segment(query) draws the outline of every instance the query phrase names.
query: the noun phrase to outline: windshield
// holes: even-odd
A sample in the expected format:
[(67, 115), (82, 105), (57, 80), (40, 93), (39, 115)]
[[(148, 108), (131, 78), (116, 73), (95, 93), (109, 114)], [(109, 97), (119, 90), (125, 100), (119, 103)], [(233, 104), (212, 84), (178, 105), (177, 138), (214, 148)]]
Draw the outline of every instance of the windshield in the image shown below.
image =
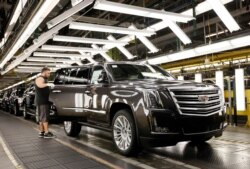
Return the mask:
[(159, 67), (154, 65), (142, 64), (143, 65), (127, 64), (109, 64), (108, 67), (112, 74), (115, 81), (119, 81), (136, 80), (155, 79), (162, 79), (171, 80), (175, 80), (171, 75)]

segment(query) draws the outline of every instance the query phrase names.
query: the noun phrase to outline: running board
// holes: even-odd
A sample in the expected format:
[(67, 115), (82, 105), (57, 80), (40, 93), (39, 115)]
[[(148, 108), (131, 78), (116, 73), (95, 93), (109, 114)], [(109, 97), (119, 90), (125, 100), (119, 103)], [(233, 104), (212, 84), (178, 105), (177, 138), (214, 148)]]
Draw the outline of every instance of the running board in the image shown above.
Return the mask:
[(98, 126), (96, 125), (83, 122), (77, 122), (80, 124), (84, 126), (85, 126), (97, 129), (103, 130), (109, 132), (113, 131), (112, 130), (112, 129), (106, 127)]

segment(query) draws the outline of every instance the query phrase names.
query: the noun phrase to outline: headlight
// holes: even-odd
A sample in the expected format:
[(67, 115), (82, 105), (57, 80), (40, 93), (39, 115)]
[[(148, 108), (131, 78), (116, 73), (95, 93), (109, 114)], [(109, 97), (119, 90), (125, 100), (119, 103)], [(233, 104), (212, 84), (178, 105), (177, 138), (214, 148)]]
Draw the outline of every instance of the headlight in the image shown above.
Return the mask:
[(159, 91), (148, 91), (147, 95), (148, 99), (148, 107), (151, 108), (162, 108), (163, 106), (162, 107), (162, 102), (160, 98), (160, 96), (158, 92)]

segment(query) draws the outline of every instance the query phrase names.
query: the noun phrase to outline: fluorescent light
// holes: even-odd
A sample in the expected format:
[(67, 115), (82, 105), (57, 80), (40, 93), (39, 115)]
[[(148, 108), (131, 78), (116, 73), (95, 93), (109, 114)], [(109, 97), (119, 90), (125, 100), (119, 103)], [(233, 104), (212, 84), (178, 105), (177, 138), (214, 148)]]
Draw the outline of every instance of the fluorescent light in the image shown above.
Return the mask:
[[(195, 14), (198, 15), (202, 14), (208, 11), (212, 10), (212, 8), (210, 4), (206, 1), (202, 2), (196, 5), (195, 8)], [(191, 16), (193, 16), (193, 12), (194, 13), (192, 8), (191, 8), (187, 10), (181, 13), (181, 14)], [(223, 4), (227, 4), (233, 1), (234, 0), (221, 0), (222, 5)]]
[(68, 25), (72, 20), (72, 18), (69, 18), (56, 26), (50, 30), (42, 34), (38, 37), (38, 42), (30, 46), (24, 51), (16, 57), (16, 61), (15, 59), (10, 65), (8, 65), (6, 69), (1, 72), (2, 76), (3, 75), (14, 68), (29, 57), (30, 55), (48, 40), (52, 38), (53, 34), (54, 34), (64, 27)]
[(28, 25), (23, 32), (16, 42), (10, 49), (1, 61), (0, 66), (1, 69), (14, 55), (17, 51), (26, 41), (34, 31), (40, 24), (44, 19), (51, 11), (57, 4), (60, 1), (58, 0), (45, 0), (42, 5), (31, 20)]
[(61, 36), (57, 35), (53, 37), (54, 42), (55, 41), (68, 42), (80, 43), (89, 44), (94, 44), (111, 45), (125, 45), (129, 43), (125, 42), (117, 41), (113, 41), (102, 39), (86, 38), (79, 37), (67, 36)]
[(245, 35), (247, 36), (233, 38), (233, 39), (215, 43), (214, 44), (206, 45), (194, 48), (195, 49), (190, 49), (178, 52), (171, 54), (167, 54), (163, 55), (153, 58), (145, 60), (146, 61), (147, 61), (151, 64), (158, 64), (167, 63), (180, 60), (193, 58), (196, 57), (209, 54), (216, 53), (220, 52), (234, 49), (249, 46), (250, 44), (250, 35)]
[(235, 69), (235, 81), (236, 93), (235, 91), (236, 97), (236, 106), (238, 111), (244, 111), (246, 110), (245, 101), (245, 90), (244, 73), (244, 69)]
[(178, 80), (183, 81), (184, 80), (184, 76), (178, 76), (177, 78)]
[[(117, 46), (119, 45), (115, 46), (129, 59), (133, 59), (134, 58), (138, 56), (133, 56), (125, 47), (121, 46)], [(111, 35), (110, 34), (107, 38), (110, 40), (111, 40), (115, 41), (116, 39)]]
[(79, 59), (89, 57), (91, 57), (91, 55), (84, 54), (86, 55), (78, 54), (71, 54), (59, 53), (55, 53), (39, 52), (35, 52), (34, 51), (33, 56), (51, 57), (66, 58), (74, 58), (78, 59), (77, 58)]
[(190, 38), (184, 33), (176, 23), (170, 20), (166, 20), (162, 21), (165, 22), (168, 27), (169, 25), (169, 27), (180, 40), (186, 45), (186, 44), (190, 44), (191, 42)]
[[(150, 42), (146, 37), (137, 35), (137, 38), (149, 49), (151, 53), (155, 53), (159, 51), (159, 50), (152, 42), (151, 44), (151, 40)], [(132, 26), (128, 27), (136, 30), (137, 29), (134, 25), (130, 25)], [(119, 41), (115, 40), (117, 41), (115, 42), (121, 42)]]
[(229, 30), (231, 32), (239, 30), (240, 28), (239, 26), (232, 16), (225, 7), (221, 1), (222, 0), (206, 0), (211, 6), (216, 13)]
[(146, 8), (135, 6), (124, 4), (113, 2), (108, 1), (104, 0), (97, 0), (94, 6), (94, 9), (96, 9), (114, 12), (126, 14), (135, 15), (139, 16), (152, 18), (159, 19), (167, 19), (165, 18), (178, 22), (187, 22), (194, 19), (194, 18), (190, 16), (186, 16), (181, 14), (171, 13), (173, 12), (167, 12), (162, 10), (158, 10)]
[(120, 34), (133, 35), (150, 36), (154, 35), (155, 33), (154, 31), (142, 30), (136, 30), (128, 28), (118, 27), (102, 25), (93, 24), (85, 23), (76, 22), (72, 22), (69, 26), (70, 29), (86, 30), (89, 31), (102, 32), (113, 33)]
[(200, 73), (196, 73), (195, 76), (195, 82), (200, 83), (202, 83), (202, 74)]
[(59, 23), (70, 17), (74, 14), (80, 11), (88, 6), (93, 3), (93, 0), (84, 0), (84, 1), (79, 3), (73, 7), (59, 15), (48, 22), (47, 23), (48, 28), (50, 29)]
[[(44, 62), (46, 63), (42, 62), (44, 63), (36, 62), (23, 62), (19, 65), (26, 66), (56, 66), (60, 65), (59, 66), (63, 64), (60, 63), (48, 63)], [(70, 64), (67, 65), (65, 64), (62, 65), (70, 66)]]
[(224, 99), (224, 80), (223, 71), (216, 71), (215, 74), (216, 81), (216, 85), (220, 87), (222, 93), (223, 101)]
[(71, 63), (69, 64), (75, 63), (81, 61), (79, 60), (64, 59), (57, 59), (51, 58), (39, 57), (41, 58), (37, 57), (30, 57), (26, 60), (28, 61), (37, 62), (47, 62), (60, 63), (58, 62), (67, 63)]
[(30, 81), (33, 80), (39, 76), (40, 76), (40, 73), (38, 73), (38, 74), (28, 78), (25, 80), (23, 80), (19, 82), (5, 88), (2, 90), (7, 90), (14, 87), (22, 84)]
[[(104, 58), (106, 58), (104, 59), (108, 62), (110, 62), (115, 61), (105, 52), (99, 52), (100, 55)], [(94, 45), (91, 45), (93, 49), (100, 49), (97, 45), (93, 44)]]
[(108, 50), (104, 49), (95, 49), (91, 48), (79, 47), (61, 46), (53, 45), (44, 45), (40, 48), (43, 50), (56, 51), (64, 51), (79, 52), (77, 51), (85, 52), (96, 53), (101, 52), (105, 52)]
[(212, 33), (205, 36), (207, 38), (213, 37), (219, 35), (224, 34), (228, 32), (228, 30), (223, 30), (225, 31), (220, 31), (216, 33)]
[(11, 18), (9, 23), (8, 24), (7, 28), (4, 34), (4, 38), (3, 38), (1, 43), (0, 44), (0, 49), (3, 46), (8, 39), (10, 34), (11, 34), (14, 27), (19, 17), (22, 12), (22, 11), (25, 6), (27, 2), (27, 0), (19, 0), (17, 3), (15, 10)]

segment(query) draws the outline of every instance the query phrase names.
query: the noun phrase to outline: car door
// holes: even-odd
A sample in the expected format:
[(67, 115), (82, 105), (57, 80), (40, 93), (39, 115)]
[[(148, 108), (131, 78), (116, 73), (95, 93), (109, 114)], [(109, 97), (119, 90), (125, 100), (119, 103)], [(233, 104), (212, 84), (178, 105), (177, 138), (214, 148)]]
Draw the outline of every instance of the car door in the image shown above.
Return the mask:
[(89, 72), (88, 68), (83, 67), (81, 68), (71, 68), (71, 69), (67, 74), (69, 75), (64, 75), (63, 84), (64, 85), (56, 85), (54, 89), (52, 90), (51, 97), (50, 97), (55, 106), (56, 106), (57, 110), (59, 116), (78, 117), (85, 117), (86, 115), (86, 111), (84, 107), (84, 95), (87, 83), (88, 83)]
[(103, 74), (106, 72), (103, 66), (99, 66), (99, 65), (93, 68), (90, 84), (87, 89), (85, 93), (87, 94), (90, 99), (89, 113), (88, 121), (89, 120), (96, 122), (106, 123), (108, 121), (107, 116), (107, 107), (108, 103), (110, 100), (108, 94), (109, 89), (107, 88), (109, 87), (108, 80), (106, 81), (108, 82), (100, 82), (99, 79), (102, 75)]
[(65, 68), (58, 70), (56, 73), (54, 82), (55, 86), (51, 91), (49, 99), (52, 104), (56, 107), (57, 114), (60, 116), (61, 115), (63, 116), (71, 113), (72, 110), (65, 110), (64, 107), (69, 105), (67, 105), (67, 101), (68, 101), (71, 99), (67, 96), (70, 90), (69, 89), (67, 86), (69, 85), (67, 81), (67, 79), (70, 74), (71, 69), (69, 68)]

